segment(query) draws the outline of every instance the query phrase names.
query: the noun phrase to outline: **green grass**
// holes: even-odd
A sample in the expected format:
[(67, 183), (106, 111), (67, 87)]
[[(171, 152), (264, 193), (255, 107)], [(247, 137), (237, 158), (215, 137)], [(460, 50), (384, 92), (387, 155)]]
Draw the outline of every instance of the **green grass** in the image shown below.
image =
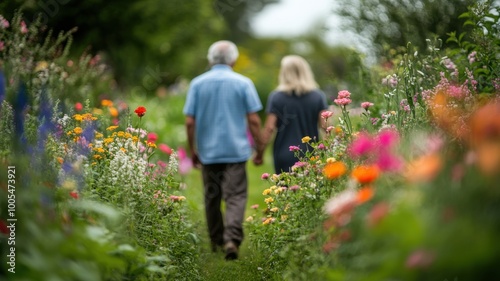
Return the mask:
[[(208, 281), (235, 280), (263, 280), (262, 273), (257, 262), (258, 257), (249, 247), (248, 239), (244, 240), (240, 248), (240, 258), (235, 261), (224, 261), (224, 253), (211, 253), (204, 211), (202, 178), (200, 170), (193, 169), (190, 173), (182, 177), (182, 181), (186, 183), (187, 188), (184, 192), (190, 213), (190, 220), (195, 223), (198, 236), (201, 238), (200, 253), (200, 268), (203, 279)], [(184, 125), (184, 116), (182, 112), (185, 100), (185, 95), (176, 95), (162, 98), (156, 97), (141, 97), (137, 96), (126, 98), (132, 112), (138, 106), (145, 106), (147, 110), (141, 127), (150, 132), (155, 132), (158, 136), (158, 142), (167, 144), (173, 148), (186, 147), (186, 135)], [(253, 204), (265, 205), (262, 191), (270, 186), (260, 178), (263, 173), (274, 173), (270, 146), (268, 147), (264, 159), (264, 164), (256, 167), (250, 160), (247, 164), (248, 188), (248, 200), (245, 218), (249, 216), (255, 211), (250, 208)]]

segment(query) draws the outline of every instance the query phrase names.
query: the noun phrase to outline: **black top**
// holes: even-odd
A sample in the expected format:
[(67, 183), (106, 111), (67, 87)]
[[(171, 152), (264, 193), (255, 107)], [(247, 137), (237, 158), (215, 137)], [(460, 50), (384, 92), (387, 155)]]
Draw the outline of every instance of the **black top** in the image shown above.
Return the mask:
[(273, 151), (275, 169), (276, 173), (287, 172), (299, 160), (294, 156), (294, 152), (289, 151), (289, 146), (299, 146), (303, 151), (307, 151), (307, 146), (300, 141), (303, 137), (308, 136), (317, 141), (319, 137), (318, 130), (318, 120), (320, 112), (328, 108), (325, 94), (320, 90), (314, 90), (312, 92), (298, 96), (293, 93), (289, 94), (279, 91), (275, 91), (270, 94), (267, 104), (266, 113), (277, 115), (277, 122), (276, 127), (277, 131)]

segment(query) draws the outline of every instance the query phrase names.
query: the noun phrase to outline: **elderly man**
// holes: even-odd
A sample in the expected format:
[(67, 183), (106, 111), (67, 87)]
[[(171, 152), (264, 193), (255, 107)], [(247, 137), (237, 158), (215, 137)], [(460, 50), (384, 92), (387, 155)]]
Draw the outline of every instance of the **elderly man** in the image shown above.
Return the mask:
[[(186, 126), (191, 157), (196, 168), (201, 166), (204, 186), (204, 197), (206, 218), (213, 251), (217, 251), (217, 248), (224, 248), (227, 260), (236, 259), (238, 255), (238, 249), (243, 239), (243, 222), (247, 199), (247, 186), (246, 163), (252, 154), (252, 148), (248, 140), (247, 131), (249, 129), (256, 144), (256, 154), (253, 160), (254, 164), (258, 165), (262, 164), (263, 145), (260, 134), (261, 120), (257, 113), (262, 109), (262, 105), (252, 81), (246, 77), (234, 72), (232, 68), (238, 56), (237, 47), (230, 41), (218, 41), (211, 45), (208, 52), (208, 60), (211, 66), (210, 70), (192, 80), (183, 112), (186, 116)], [(224, 219), (221, 210), (221, 202), (223, 198), (226, 206)]]

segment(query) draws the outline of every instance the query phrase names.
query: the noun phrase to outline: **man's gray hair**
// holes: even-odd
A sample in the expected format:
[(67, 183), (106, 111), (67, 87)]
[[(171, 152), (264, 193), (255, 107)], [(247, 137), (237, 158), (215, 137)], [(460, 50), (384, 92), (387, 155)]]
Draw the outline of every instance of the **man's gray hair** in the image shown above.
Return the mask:
[(210, 64), (212, 65), (219, 64), (223, 64), (230, 65), (234, 64), (239, 55), (238, 50), (235, 44), (231, 41), (221, 40), (223, 41), (218, 41), (212, 44), (209, 49), (207, 57)]

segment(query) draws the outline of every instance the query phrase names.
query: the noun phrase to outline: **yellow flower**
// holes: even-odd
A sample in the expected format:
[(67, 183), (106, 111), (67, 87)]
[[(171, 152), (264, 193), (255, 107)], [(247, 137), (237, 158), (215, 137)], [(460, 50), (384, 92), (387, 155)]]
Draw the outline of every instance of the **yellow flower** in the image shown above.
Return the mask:
[(271, 189), (265, 189), (262, 194), (265, 195), (269, 195), (271, 193)]
[(268, 218), (262, 223), (265, 225), (272, 223), (274, 219), (271, 217), (272, 218)]
[(119, 137), (123, 137), (125, 134), (126, 133), (122, 131), (118, 131), (120, 132), (117, 132), (117, 136)]
[(103, 134), (101, 133), (96, 133), (95, 138), (99, 139), (103, 138)]
[(138, 142), (138, 137), (137, 136), (133, 136), (132, 138), (133, 142)]
[(96, 159), (100, 159), (103, 157), (100, 155), (96, 154), (92, 156), (94, 157), (92, 158)]
[(390, 114), (392, 115), (396, 115), (396, 112), (395, 111), (391, 111)]
[(285, 221), (288, 217), (287, 215), (282, 215), (281, 217), (281, 221)]
[(103, 113), (103, 111), (102, 110), (98, 108), (94, 108), (93, 110), (93, 114), (98, 115), (102, 115)]
[(274, 190), (278, 187), (275, 185), (274, 185), (270, 187), (270, 190)]
[(106, 130), (111, 131), (112, 131), (118, 128), (118, 126), (108, 126), (110, 127), (106, 128)]
[(274, 207), (269, 210), (272, 212), (278, 212), (279, 208), (278, 207)]
[(124, 136), (126, 138), (132, 138), (132, 134), (128, 133), (127, 131)]
[(311, 139), (309, 136), (308, 136), (306, 136), (301, 139), (302, 143), (307, 143), (312, 140)]
[(99, 153), (104, 153), (105, 151), (103, 148), (99, 147), (98, 148), (94, 148), (94, 151), (97, 151)]
[(48, 64), (46, 61), (41, 61), (39, 62), (38, 62), (35, 68), (35, 72), (37, 72), (47, 69), (49, 65)]
[(74, 132), (72, 131), (68, 131), (67, 134), (69, 136)]
[(186, 199), (186, 197), (184, 196), (178, 196), (178, 200), (181, 201), (185, 201)]
[(149, 147), (156, 148), (157, 146), (155, 143), (151, 142), (146, 142), (147, 146)]
[(123, 148), (120, 148), (121, 151), (125, 153), (126, 152), (128, 151), (126, 149), (122, 147)]
[(83, 131), (81, 127), (75, 127), (73, 130), (74, 133), (77, 134), (77, 135), (82, 133)]
[(271, 177), (271, 180), (275, 182), (279, 180), (279, 175), (275, 174), (274, 173)]
[(269, 197), (265, 199), (265, 203), (269, 204), (270, 203), (274, 202), (274, 199), (271, 197)]
[(275, 188), (274, 192), (276, 195), (281, 193), (283, 190), (283, 189), (284, 188), (280, 187), (276, 189)]
[(329, 163), (333, 163), (337, 161), (334, 157), (330, 157), (326, 159), (326, 162)]
[(106, 145), (113, 142), (115, 140), (112, 138), (108, 138), (104, 139), (104, 144), (106, 144)]
[(248, 216), (250, 217), (246, 218), (246, 222), (252, 222), (254, 220), (253, 216)]
[(76, 114), (72, 117), (77, 121), (82, 121), (83, 119), (82, 115), (80, 114)]

